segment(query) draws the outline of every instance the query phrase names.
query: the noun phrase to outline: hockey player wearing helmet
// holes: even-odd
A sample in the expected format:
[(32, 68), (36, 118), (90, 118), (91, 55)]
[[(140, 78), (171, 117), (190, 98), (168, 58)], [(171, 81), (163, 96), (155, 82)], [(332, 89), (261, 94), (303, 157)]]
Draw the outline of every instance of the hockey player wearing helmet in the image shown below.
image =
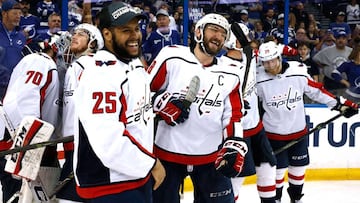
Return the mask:
[[(163, 183), (154, 193), (154, 203), (173, 202), (180, 203), (179, 189), (184, 178), (189, 174), (194, 185), (194, 202), (235, 203), (230, 177), (237, 177), (242, 170), (244, 157), (247, 152), (247, 146), (242, 138), (243, 132), (241, 121), (243, 115), (241, 111), (242, 107), (240, 70), (228, 64), (225, 64), (216, 56), (230, 36), (230, 26), (226, 18), (218, 14), (211, 13), (204, 16), (195, 24), (195, 39), (196, 43), (194, 47), (188, 47), (177, 45), (163, 48), (149, 67), (151, 82), (150, 87), (155, 94), (153, 98), (154, 110), (160, 118), (156, 131), (155, 142), (155, 153), (163, 163), (167, 174)], [(199, 92), (195, 92), (196, 98), (189, 106), (185, 106), (183, 101), (191, 80), (194, 76), (198, 76), (200, 80)]]
[[(60, 100), (59, 96), (60, 84), (58, 74), (57, 66), (54, 59), (56, 58), (61, 43), (59, 39), (53, 39), (48, 43), (41, 43), (36, 44), (37, 52), (33, 50), (34, 53), (29, 54), (23, 57), (15, 67), (11, 75), (10, 81), (3, 102), (3, 108), (8, 114), (9, 118), (14, 125), (16, 130), (25, 116), (33, 116), (49, 123), (55, 127), (55, 131), (59, 129), (59, 117)], [(59, 166), (56, 154), (56, 147), (52, 146), (47, 146), (41, 160), (35, 158), (30, 162), (41, 162), (40, 168), (40, 172), (48, 169), (56, 171)], [(3, 202), (7, 202), (16, 191), (12, 191), (13, 194), (9, 193), (9, 189), (16, 189), (16, 184), (20, 189), (21, 181), (13, 179), (10, 174), (4, 171), (5, 163), (1, 162), (0, 176), (2, 180), (8, 179), (7, 184), (2, 184), (4, 194)], [(0, 140), (3, 140), (6, 145), (3, 144), (3, 150), (9, 149), (12, 143), (12, 140), (9, 133), (5, 128), (3, 122), (0, 122)], [(33, 168), (26, 168), (27, 164), (23, 164), (22, 170), (28, 170), (32, 172)], [(57, 138), (57, 133), (51, 135), (50, 140)], [(16, 193), (14, 198), (17, 203)], [(55, 182), (56, 180), (48, 180)]]
[(249, 30), (245, 24), (239, 23), (233, 23), (231, 27), (231, 35), (229, 41), (224, 45), (227, 49), (227, 53), (220, 58), (230, 64), (234, 64), (235, 68), (240, 69), (241, 73), (243, 96), (245, 104), (243, 110), (245, 113), (243, 120), (244, 138), (249, 148), (249, 152), (245, 156), (244, 168), (239, 177), (233, 178), (231, 179), (236, 199), (238, 198), (239, 192), (246, 176), (257, 174), (257, 189), (262, 203), (275, 203), (275, 185), (276, 159), (273, 153), (271, 146), (267, 137), (266, 137), (262, 122), (259, 115), (258, 100), (256, 89), (256, 59), (252, 50), (249, 45), (250, 41)]
[(140, 60), (142, 37), (138, 21), (146, 17), (129, 5), (119, 1), (115, 1), (101, 9), (99, 16), (99, 28), (104, 40), (104, 48), (98, 51), (92, 56), (82, 56), (79, 60), (83, 59), (85, 68), (80, 76), (74, 81), (79, 83), (74, 93), (75, 118), (74, 127), (74, 170), (77, 194), (90, 202), (124, 202), (128, 203), (151, 202), (153, 189), (157, 189), (165, 177), (165, 171), (161, 163), (153, 153), (154, 132), (153, 120), (154, 116), (151, 104), (151, 97), (147, 72)]
[[(332, 110), (340, 111), (346, 118), (348, 118), (358, 113), (358, 105), (348, 100), (337, 98), (323, 87), (322, 84), (315, 82), (307, 72), (307, 67), (296, 61), (282, 62), (279, 50), (276, 44), (270, 41), (261, 45), (259, 49), (259, 59), (262, 65), (258, 67), (257, 84), (257, 89), (259, 100), (264, 111), (262, 118), (266, 134), (274, 151), (277, 151), (288, 143), (303, 136), (307, 136), (307, 130), (303, 96), (304, 94), (313, 100), (327, 105)], [(292, 203), (301, 202), (303, 188), (306, 168), (309, 163), (309, 157), (307, 144), (309, 140), (303, 139), (291, 147), (276, 154), (277, 163), (276, 178), (276, 201), (281, 202), (282, 191), (284, 184), (284, 176), (287, 168), (289, 186), (287, 190)]]
[[(103, 48), (104, 42), (101, 33), (98, 28), (91, 24), (83, 23), (74, 28), (69, 49), (65, 53), (71, 53), (75, 59), (68, 68), (66, 72), (64, 86), (62, 117), (62, 135), (66, 137), (74, 135), (74, 126), (73, 122), (74, 118), (74, 92), (78, 85), (78, 83), (82, 73), (87, 66), (88, 57), (92, 57), (95, 52)], [(76, 192), (75, 184), (75, 180), (73, 179), (67, 183), (56, 195), (60, 203), (64, 201), (69, 202), (69, 201), (84, 202), (85, 200), (80, 197)], [(72, 164), (73, 162), (73, 158), (74, 142), (63, 143), (65, 154), (65, 162), (63, 166), (60, 178), (60, 181), (72, 176), (73, 168)], [(67, 57), (68, 60), (71, 57)], [(85, 56), (87, 57), (80, 57)]]

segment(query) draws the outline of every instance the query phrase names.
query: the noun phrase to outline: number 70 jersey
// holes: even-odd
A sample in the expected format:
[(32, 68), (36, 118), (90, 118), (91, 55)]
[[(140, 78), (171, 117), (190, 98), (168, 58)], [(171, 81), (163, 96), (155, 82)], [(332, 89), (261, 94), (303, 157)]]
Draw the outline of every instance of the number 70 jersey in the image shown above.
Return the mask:
[[(23, 117), (27, 115), (35, 116), (56, 126), (58, 122), (58, 110), (61, 102), (59, 98), (59, 89), (60, 91), (58, 74), (55, 62), (51, 57), (44, 53), (36, 53), (25, 56), (14, 69), (10, 79), (6, 94), (3, 101), (4, 109), (7, 113), (15, 128), (19, 125)], [(0, 139), (3, 134), (2, 122), (0, 122)]]

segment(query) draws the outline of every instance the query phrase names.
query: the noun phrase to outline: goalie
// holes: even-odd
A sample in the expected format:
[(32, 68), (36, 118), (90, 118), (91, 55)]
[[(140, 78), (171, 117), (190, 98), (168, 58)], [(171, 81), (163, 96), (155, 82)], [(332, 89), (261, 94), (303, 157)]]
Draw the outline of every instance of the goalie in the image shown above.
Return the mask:
[[(7, 118), (17, 130), (17, 136), (13, 134), (14, 129), (5, 129), (5, 122), (0, 122), (0, 140), (4, 150), (9, 149), (11, 145), (17, 147), (48, 140), (56, 137), (53, 133), (53, 126), (57, 126), (58, 122), (58, 113), (60, 101), (59, 98), (59, 81), (57, 67), (54, 60), (57, 54), (61, 54), (64, 43), (68, 44), (66, 35), (55, 35), (49, 43), (32, 43), (27, 50), (33, 52), (22, 59), (14, 69), (3, 102), (3, 109), (7, 114)], [(0, 164), (1, 169), (0, 176), (3, 193), (2, 201), (7, 202), (14, 194), (20, 190), (22, 183), (21, 179), (15, 179), (12, 175), (20, 176), (28, 180), (33, 180), (37, 177), (37, 173), (41, 162), (41, 166), (52, 167), (58, 168), (59, 164), (57, 160), (57, 156), (56, 147), (46, 147), (43, 157), (42, 155), (45, 148), (39, 149), (38, 153), (30, 155), (27, 153), (33, 153), (37, 150), (22, 152), (7, 156), (7, 162), (5, 157), (1, 157)], [(37, 191), (36, 196), (41, 197), (46, 196), (45, 191)]]

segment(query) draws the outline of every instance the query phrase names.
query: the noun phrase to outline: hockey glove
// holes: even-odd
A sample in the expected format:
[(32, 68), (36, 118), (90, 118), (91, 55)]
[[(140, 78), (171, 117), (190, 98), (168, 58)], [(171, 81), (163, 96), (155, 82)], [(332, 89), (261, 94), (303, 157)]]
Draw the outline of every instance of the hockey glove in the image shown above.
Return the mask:
[(225, 140), (223, 144), (219, 146), (220, 150), (218, 152), (217, 157), (215, 162), (215, 166), (216, 170), (223, 174), (225, 176), (230, 178), (233, 177), (237, 177), (241, 172), (243, 168), (244, 160), (244, 158), (248, 150), (247, 144), (243, 141), (243, 139), (235, 137), (233, 137)]
[(173, 97), (171, 97), (171, 93), (165, 91), (165, 92), (158, 94), (154, 95), (153, 103), (154, 105), (154, 110), (168, 125), (175, 126), (179, 124), (184, 122), (189, 116), (189, 109), (185, 107), (182, 101), (183, 100), (176, 99)]
[(283, 55), (288, 56), (295, 56), (299, 53), (298, 52), (295, 48), (291, 48), (293, 47), (287, 45), (279, 44), (279, 48), (282, 50), (280, 50)]
[(342, 97), (336, 97), (337, 102), (336, 106), (335, 106), (330, 110), (336, 110), (340, 112), (344, 117), (349, 118), (353, 116), (354, 115), (358, 114), (358, 104), (354, 103), (353, 102)]

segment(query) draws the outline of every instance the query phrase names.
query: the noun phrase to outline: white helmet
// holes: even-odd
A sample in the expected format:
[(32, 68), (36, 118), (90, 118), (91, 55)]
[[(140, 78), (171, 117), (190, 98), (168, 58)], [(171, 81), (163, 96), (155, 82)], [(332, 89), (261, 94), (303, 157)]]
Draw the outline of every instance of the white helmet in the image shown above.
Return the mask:
[[(237, 39), (235, 35), (231, 29), (230, 34), (230, 36), (228, 40), (228, 41), (223, 45), (229, 49), (231, 49), (240, 50), (240, 49), (236, 47), (236, 41)], [(250, 33), (249, 29), (245, 24), (241, 23), (237, 23), (241, 29), (243, 33), (246, 37), (248, 42), (250, 41), (249, 33)]]
[(83, 24), (80, 24), (74, 28), (74, 32), (81, 29), (81, 30), (85, 30), (89, 36), (89, 41), (88, 48), (90, 48), (91, 43), (95, 41), (96, 39), (96, 45), (95, 50), (97, 50), (102, 49), (104, 45), (104, 41), (101, 33), (99, 29), (95, 26), (91, 24), (85, 23), (81, 23)]
[(281, 57), (281, 53), (279, 49), (277, 44), (273, 41), (269, 41), (269, 42), (264, 43), (260, 45), (259, 50), (259, 59), (262, 61), (268, 61), (278, 57)]
[(203, 42), (204, 34), (204, 29), (207, 24), (212, 24), (217, 25), (221, 27), (226, 30), (227, 35), (225, 41), (227, 41), (230, 37), (230, 26), (227, 19), (219, 14), (211, 13), (204, 16), (197, 22), (195, 26), (195, 30), (200, 29), (201, 35), (199, 40), (195, 35), (195, 40), (198, 44), (199, 43)]

